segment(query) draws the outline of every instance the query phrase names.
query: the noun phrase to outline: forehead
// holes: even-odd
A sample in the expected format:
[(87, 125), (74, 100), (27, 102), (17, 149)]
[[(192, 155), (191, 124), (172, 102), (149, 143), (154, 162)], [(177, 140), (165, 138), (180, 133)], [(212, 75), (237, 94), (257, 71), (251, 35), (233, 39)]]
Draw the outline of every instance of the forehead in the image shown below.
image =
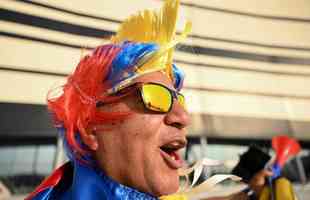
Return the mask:
[(171, 89), (174, 90), (176, 90), (175, 89), (172, 82), (170, 78), (166, 77), (168, 76), (163, 73), (164, 72), (158, 71), (159, 72), (154, 72), (146, 74), (142, 76), (141, 76), (134, 80), (134, 82), (148, 82), (159, 83), (166, 86)]

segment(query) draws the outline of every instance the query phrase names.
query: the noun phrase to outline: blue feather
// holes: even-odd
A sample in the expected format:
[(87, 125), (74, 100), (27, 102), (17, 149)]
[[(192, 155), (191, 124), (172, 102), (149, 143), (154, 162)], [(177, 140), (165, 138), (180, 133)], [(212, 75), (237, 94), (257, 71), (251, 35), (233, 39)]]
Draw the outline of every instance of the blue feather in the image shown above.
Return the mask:
[(139, 61), (140, 60), (145, 56), (151, 54), (149, 53), (155, 52), (159, 49), (158, 45), (157, 45), (153, 43), (138, 43), (128, 42), (128, 41), (121, 44), (121, 49), (114, 59), (111, 65), (111, 67), (108, 78), (107, 79), (111, 81), (113, 85), (121, 81), (134, 75), (135, 73), (134, 68)]
[(183, 71), (174, 64), (172, 64), (173, 68), (174, 84), (175, 89), (179, 91), (179, 89), (180, 91), (183, 85), (184, 77), (185, 75)]

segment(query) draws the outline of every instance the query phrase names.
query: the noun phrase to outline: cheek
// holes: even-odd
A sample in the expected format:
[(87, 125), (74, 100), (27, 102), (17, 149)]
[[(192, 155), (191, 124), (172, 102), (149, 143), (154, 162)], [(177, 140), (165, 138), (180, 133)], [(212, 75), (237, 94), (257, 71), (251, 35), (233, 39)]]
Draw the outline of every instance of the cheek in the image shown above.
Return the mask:
[(116, 127), (118, 127), (118, 130), (131, 137), (134, 137), (135, 139), (139, 139), (139, 138), (147, 140), (148, 139), (159, 137), (161, 131), (160, 131), (163, 127), (164, 126), (163, 121), (163, 116), (155, 114), (148, 114), (132, 113), (126, 120), (122, 120), (117, 123)]
[(151, 118), (146, 115), (135, 114), (137, 115), (132, 115), (130, 119), (127, 119), (119, 122), (119, 125), (115, 125), (119, 128), (118, 129), (120, 136), (121, 140), (122, 140), (121, 151), (129, 157), (131, 157), (126, 159), (131, 159), (136, 161), (141, 164), (142, 163), (149, 162), (145, 160), (154, 156), (154, 154), (158, 155), (158, 148), (162, 131), (162, 125), (159, 119), (154, 120), (155, 117)]

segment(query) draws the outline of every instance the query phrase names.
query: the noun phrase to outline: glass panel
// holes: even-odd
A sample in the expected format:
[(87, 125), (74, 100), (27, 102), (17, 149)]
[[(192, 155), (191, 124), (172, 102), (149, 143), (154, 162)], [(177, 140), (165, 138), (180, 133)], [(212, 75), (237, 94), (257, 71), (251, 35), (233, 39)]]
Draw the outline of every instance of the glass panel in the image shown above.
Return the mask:
[(40, 145), (34, 146), (20, 146), (0, 147), (0, 179), (4, 184), (14, 195), (19, 194), (23, 194), (28, 193), (34, 189), (43, 179), (46, 176), (52, 172), (54, 159), (56, 147), (55, 145)]

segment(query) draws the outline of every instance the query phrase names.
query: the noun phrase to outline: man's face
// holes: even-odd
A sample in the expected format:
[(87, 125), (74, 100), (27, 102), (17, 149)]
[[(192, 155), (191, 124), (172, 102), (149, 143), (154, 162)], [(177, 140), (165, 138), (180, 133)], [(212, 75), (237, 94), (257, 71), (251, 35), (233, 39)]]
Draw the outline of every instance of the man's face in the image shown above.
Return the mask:
[[(123, 184), (151, 194), (155, 196), (160, 196), (176, 192), (179, 185), (179, 177), (177, 171), (182, 165), (182, 160), (177, 151), (186, 144), (185, 133), (185, 127), (189, 125), (189, 116), (185, 109), (175, 100), (170, 113), (158, 113), (147, 110), (136, 92), (132, 92), (132, 94), (122, 99), (116, 103), (107, 105), (100, 108), (104, 111), (118, 111), (123, 112), (129, 111), (133, 113), (127, 118), (113, 123), (103, 124), (98, 127), (100, 131), (96, 131), (94, 135), (98, 144), (95, 153), (96, 158), (100, 166), (108, 175), (118, 182)], [(166, 86), (171, 89), (174, 89), (170, 79), (160, 72), (154, 72), (137, 78), (136, 82), (155, 82)]]

